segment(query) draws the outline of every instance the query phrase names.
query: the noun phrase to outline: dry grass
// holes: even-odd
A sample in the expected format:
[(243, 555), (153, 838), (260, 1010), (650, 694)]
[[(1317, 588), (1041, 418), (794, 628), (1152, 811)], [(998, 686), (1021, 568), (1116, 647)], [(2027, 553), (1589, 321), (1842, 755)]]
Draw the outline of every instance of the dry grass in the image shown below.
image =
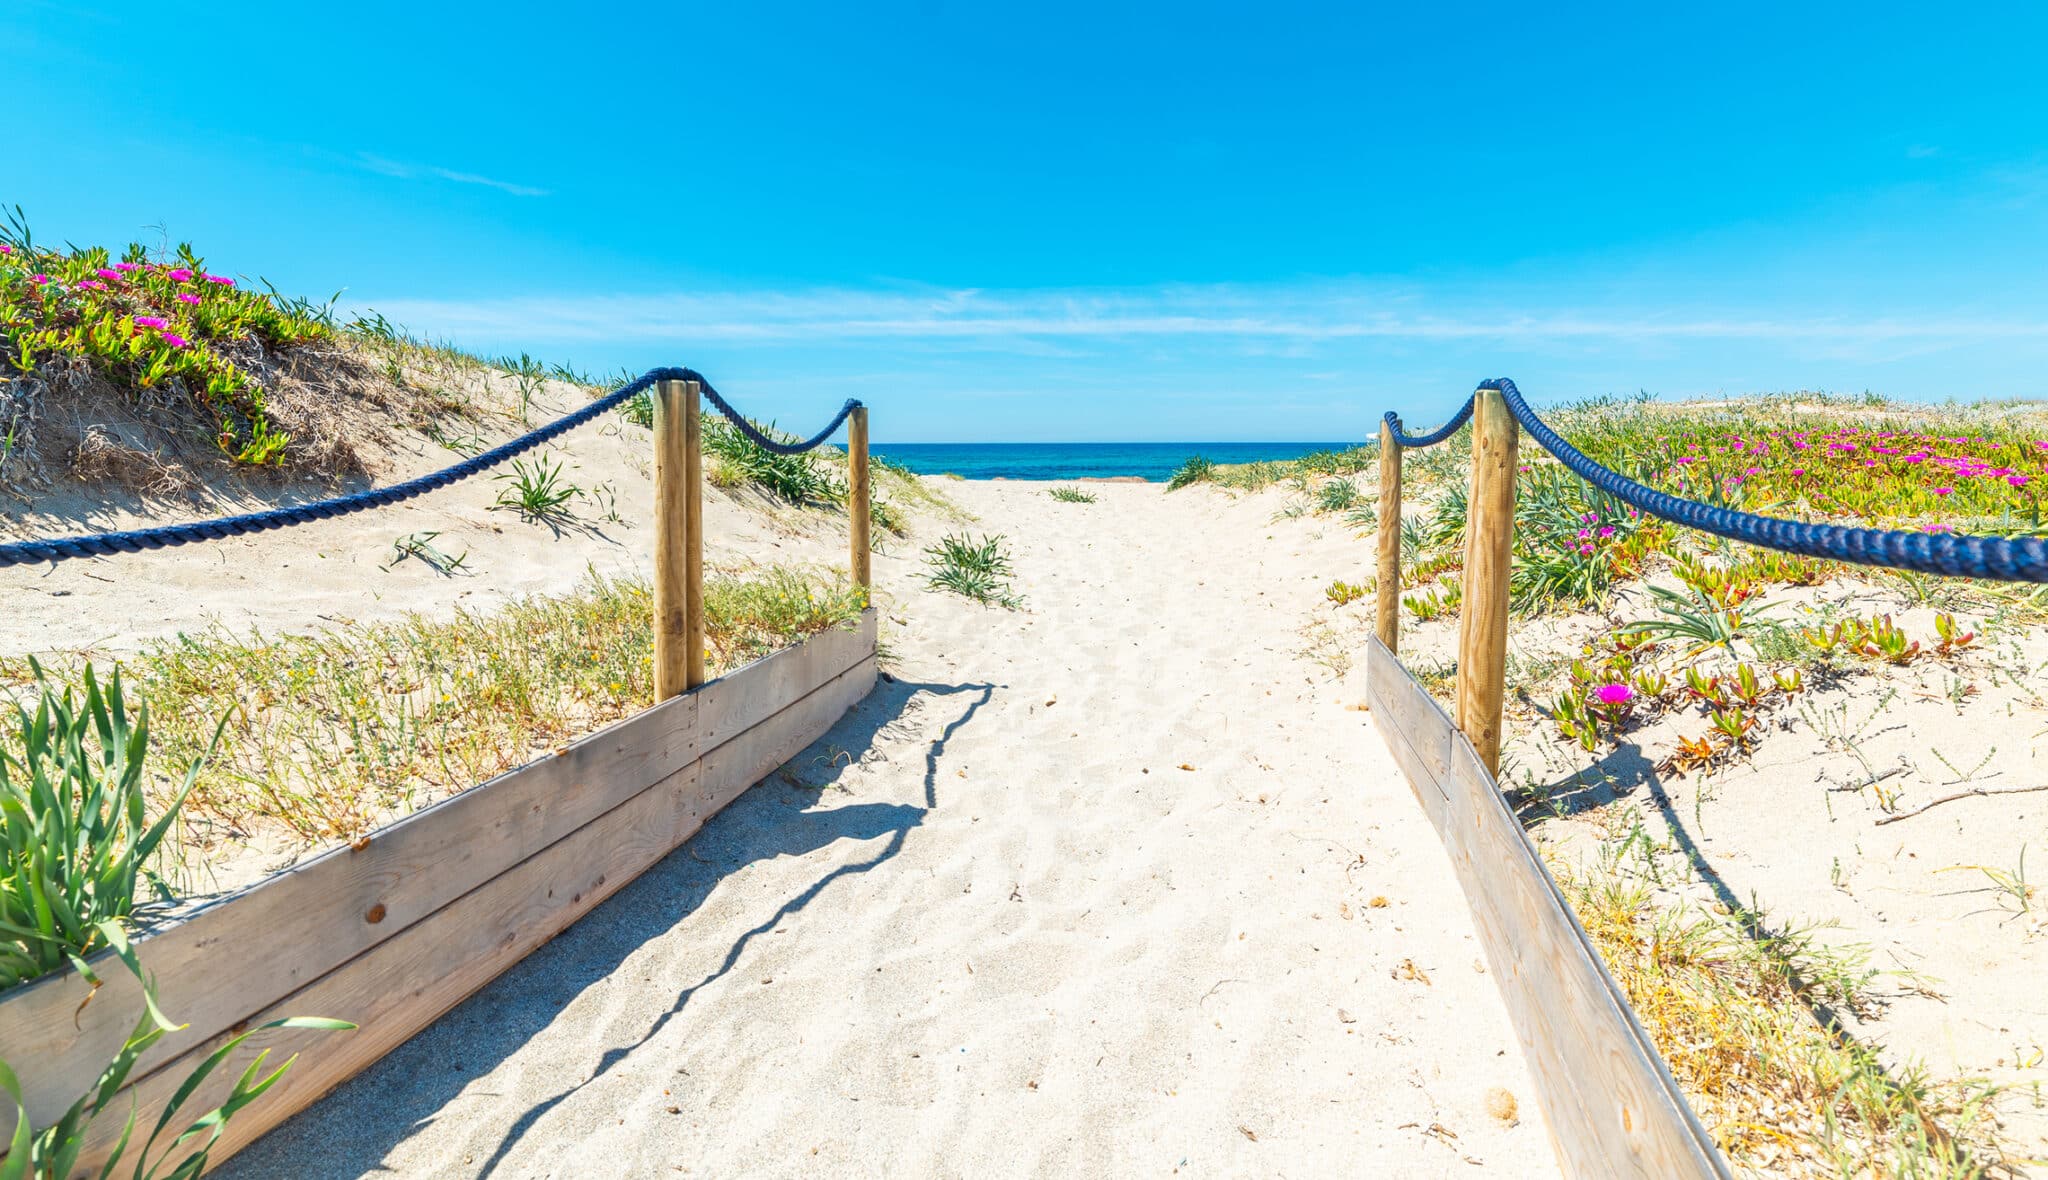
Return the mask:
[(1633, 839), (1608, 847), (1596, 863), (1575, 870), (1552, 866), (1564, 891), (1694, 1108), (1740, 1173), (1759, 1176), (1965, 1178), (2017, 1174), (1998, 1137), (1994, 1087), (1976, 1078), (1933, 1083), (1915, 1066), (1887, 1069), (1873, 1049), (1849, 1039), (1830, 1023), (1831, 1010), (1858, 1010), (1870, 1002), (1865, 989), (1874, 977), (1856, 950), (1823, 946), (1801, 931), (1763, 934), (1763, 919), (1660, 900), (1651, 883), (1628, 866), (1630, 847), (1651, 858), (1643, 840)]
[[(232, 844), (280, 827), (300, 842), (348, 839), (435, 799), (477, 784), (652, 703), (652, 615), (649, 588), (642, 582), (594, 578), (577, 593), (529, 598), (492, 612), (462, 611), (446, 620), (414, 615), (399, 621), (295, 636), (235, 635), (219, 629), (169, 640), (119, 661), (132, 695), (150, 703), (155, 767), (182, 767), (204, 752), (221, 717), (229, 718), (222, 742), (185, 804), (185, 873)], [(865, 602), (859, 589), (787, 569), (709, 579), (705, 596), (710, 665), (725, 671), (858, 615)], [(0, 683), (20, 688), (31, 680), (26, 660), (0, 660)], [(86, 658), (81, 656), (52, 667), (53, 680), (80, 677)], [(162, 806), (177, 784), (162, 777), (150, 785), (153, 805)]]

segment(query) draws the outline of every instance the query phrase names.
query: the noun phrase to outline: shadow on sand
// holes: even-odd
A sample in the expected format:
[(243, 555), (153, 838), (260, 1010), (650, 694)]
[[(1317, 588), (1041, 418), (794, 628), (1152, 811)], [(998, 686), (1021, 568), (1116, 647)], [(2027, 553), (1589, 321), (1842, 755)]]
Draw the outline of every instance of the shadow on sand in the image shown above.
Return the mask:
[[(674, 1003), (637, 1035), (600, 1053), (581, 1082), (529, 1107), (508, 1129), (477, 1174), (488, 1177), (513, 1157), (526, 1133), (554, 1107), (606, 1074), (664, 1029), (706, 987), (731, 972), (754, 939), (775, 929), (842, 878), (871, 871), (894, 858), (937, 801), (937, 765), (948, 743), (992, 697), (996, 685), (943, 685), (900, 681), (884, 675), (875, 690), (816, 742), (722, 811), (692, 838), (557, 937), (368, 1069), (222, 1165), (221, 1176), (357, 1177), (382, 1171), (375, 1163), (431, 1122), (476, 1078), (485, 1075), (549, 1025), (582, 991), (607, 979), (644, 943), (667, 932), (698, 909), (722, 879), (750, 863), (785, 856), (806, 856), (840, 840), (889, 839), (872, 857), (832, 868), (734, 941), (715, 970), (677, 993)], [(836, 764), (858, 763), (886, 725), (902, 716), (913, 699), (946, 697), (969, 693), (967, 705), (926, 748), (923, 805), (868, 803), (829, 808), (790, 805), (790, 791), (763, 790), (817, 765), (827, 776)]]

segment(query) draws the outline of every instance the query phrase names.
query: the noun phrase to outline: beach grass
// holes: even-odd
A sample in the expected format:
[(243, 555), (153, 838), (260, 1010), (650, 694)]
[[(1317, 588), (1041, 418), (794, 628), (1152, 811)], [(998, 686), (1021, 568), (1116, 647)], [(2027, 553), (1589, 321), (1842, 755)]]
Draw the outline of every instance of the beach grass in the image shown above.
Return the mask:
[[(396, 621), (285, 636), (233, 633), (218, 627), (159, 642), (115, 661), (132, 696), (149, 702), (155, 770), (146, 783), (152, 813), (163, 810), (181, 789), (170, 768), (186, 767), (220, 741), (191, 786), (166, 870), (195, 870), (222, 845), (245, 840), (253, 831), (279, 827), (300, 843), (352, 838), (443, 795), (472, 786), (652, 704), (652, 606), (645, 582), (592, 576), (573, 593), (531, 596), (490, 611), (459, 609), (451, 619), (415, 614)], [(710, 667), (725, 671), (859, 615), (866, 595), (843, 580), (796, 569), (767, 569), (707, 578), (705, 608)], [(36, 670), (24, 659), (0, 659), (0, 681), (19, 697), (36, 689)], [(57, 681), (84, 683), (89, 655), (53, 660), (47, 673)]]
[(2007, 1174), (2013, 1162), (1999, 1135), (1995, 1104), (1999, 1090), (1983, 1078), (1959, 1077), (1936, 1082), (1917, 1064), (1887, 1065), (1875, 1049), (1852, 1038), (1830, 1014), (1869, 1009), (1869, 985), (1878, 975), (1859, 946), (1824, 943), (1796, 927), (1771, 930), (1763, 914), (1725, 912), (1660, 896), (1673, 871), (1650, 863), (1662, 852), (1637, 830), (1584, 866), (1551, 866), (1570, 903), (1692, 1104), (1731, 1161), (1746, 1174), (1807, 1177), (1904, 1177), (1956, 1180)]

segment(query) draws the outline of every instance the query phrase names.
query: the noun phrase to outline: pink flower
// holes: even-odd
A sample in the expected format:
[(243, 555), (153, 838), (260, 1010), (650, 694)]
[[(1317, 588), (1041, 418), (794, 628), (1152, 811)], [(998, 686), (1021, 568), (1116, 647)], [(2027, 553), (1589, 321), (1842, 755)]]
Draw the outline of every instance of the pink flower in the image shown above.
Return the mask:
[(0, 244), (0, 254), (11, 254), (13, 251), (13, 247), (8, 245)]
[(39, 273), (31, 276), (31, 283), (38, 286), (46, 285), (52, 282), (52, 279), (46, 274)]
[(175, 299), (179, 302), (189, 304), (197, 304), (201, 302), (201, 297), (196, 294), (187, 292), (180, 292), (175, 294)]
[(218, 285), (227, 286), (234, 286), (235, 280), (226, 276), (210, 274), (203, 276), (207, 282)]
[(172, 348), (183, 348), (188, 346), (189, 342), (184, 338), (178, 335), (166, 332), (162, 335), (162, 340)]
[(1578, 547), (1578, 551), (1581, 555), (1590, 556), (1595, 552), (1595, 547), (1589, 542), (1583, 542)]
[(1954, 489), (1951, 487), (1939, 487), (1932, 489), (1934, 495), (1945, 496), (1952, 494)]
[(1580, 539), (1585, 539), (1591, 537), (1592, 533), (1589, 529), (1581, 528), (1577, 534)]
[(1599, 538), (1604, 539), (1612, 537), (1616, 531), (1614, 527), (1610, 526), (1603, 526), (1598, 530), (1597, 535)]
[(145, 316), (134, 316), (132, 322), (136, 327), (148, 329), (164, 329), (167, 325), (167, 321), (161, 317)]
[(80, 289), (99, 290), (107, 290), (106, 284), (96, 280), (83, 280), (75, 285)]
[(186, 282), (191, 280), (194, 276), (194, 272), (187, 268), (178, 268), (169, 271), (168, 276), (175, 281), (180, 282)]
[(1620, 683), (1608, 683), (1596, 688), (1594, 695), (1598, 701), (1607, 705), (1622, 705), (1633, 699), (1635, 692), (1630, 686)]
[(111, 281), (119, 281), (121, 273), (110, 268), (98, 268), (96, 272), (101, 278)]
[(132, 272), (139, 268), (138, 264), (127, 262), (116, 263), (114, 269), (120, 272), (125, 273)]
[(1804, 468), (1795, 468), (1790, 471), (1789, 474), (1796, 477), (1798, 476), (1802, 476), (1806, 473)]
[(1700, 461), (1700, 458), (1696, 456), (1682, 456), (1676, 459), (1676, 462), (1680, 464), (1692, 464)]
[(2029, 481), (2030, 477), (2018, 474), (2011, 474), (2006, 476), (2007, 482), (2012, 486), (2016, 488), (2025, 486)]
[(1931, 524), (1924, 527), (1924, 531), (1928, 533), (1953, 533), (1954, 530), (1952, 526), (1945, 524)]

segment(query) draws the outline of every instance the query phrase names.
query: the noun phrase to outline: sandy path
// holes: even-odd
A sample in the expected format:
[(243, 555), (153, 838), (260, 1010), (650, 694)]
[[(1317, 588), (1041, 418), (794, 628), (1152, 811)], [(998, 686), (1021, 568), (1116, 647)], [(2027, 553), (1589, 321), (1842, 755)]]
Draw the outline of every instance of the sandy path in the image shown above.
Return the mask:
[[(996, 612), (913, 589), (914, 551), (878, 562), (878, 578), (895, 591), (883, 632), (895, 675), (830, 734), (636, 883), (380, 1064), (221, 1169), (230, 1177), (709, 1175), (1374, 1175), (1555, 1174), (1530, 1087), (1446, 859), (1364, 714), (1344, 708), (1363, 694), (1302, 657), (1300, 631), (1332, 575), (1356, 572), (1370, 547), (1341, 529), (1269, 520), (1274, 503), (1138, 486), (1101, 486), (1097, 505), (1060, 505), (1029, 484), (955, 484), (948, 491), (1011, 537), (1028, 612)], [(1519, 1098), (1524, 1119), (1510, 1128), (1486, 1116), (1485, 1092), (1497, 1085)], [(1409, 960), (1430, 982), (1394, 976)]]

